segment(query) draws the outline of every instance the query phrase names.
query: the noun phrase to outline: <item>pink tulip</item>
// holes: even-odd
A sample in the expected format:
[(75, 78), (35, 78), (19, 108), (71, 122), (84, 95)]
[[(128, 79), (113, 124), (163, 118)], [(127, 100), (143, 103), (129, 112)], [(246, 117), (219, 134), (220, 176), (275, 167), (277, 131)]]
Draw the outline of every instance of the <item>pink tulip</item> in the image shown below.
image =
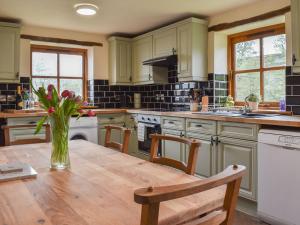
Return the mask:
[(81, 114), (83, 114), (85, 111), (82, 109), (78, 109), (77, 112)]
[(52, 100), (52, 96), (49, 92), (46, 98), (47, 98), (47, 100), (51, 101)]
[(77, 96), (75, 99), (75, 102), (78, 104), (82, 101), (81, 96)]
[(75, 92), (73, 91), (69, 91), (69, 96), (67, 97), (71, 98), (75, 97)]
[(48, 92), (52, 92), (53, 88), (54, 90), (54, 85), (50, 84), (49, 84), (47, 88)]
[(89, 109), (87, 113), (89, 117), (92, 117), (96, 115), (94, 111), (90, 110)]
[(48, 113), (51, 114), (55, 112), (55, 109), (52, 105), (50, 108), (49, 106)]
[(69, 95), (70, 95), (68, 90), (64, 90), (61, 95), (64, 99), (65, 98), (69, 97)]

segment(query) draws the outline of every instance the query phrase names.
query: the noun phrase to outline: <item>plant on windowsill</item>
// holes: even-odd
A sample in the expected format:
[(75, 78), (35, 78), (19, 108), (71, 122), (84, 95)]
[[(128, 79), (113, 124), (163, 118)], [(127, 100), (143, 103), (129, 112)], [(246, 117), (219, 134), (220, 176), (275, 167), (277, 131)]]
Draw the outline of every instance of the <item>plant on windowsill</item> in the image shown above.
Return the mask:
[(258, 107), (260, 99), (258, 96), (252, 93), (246, 97), (245, 100), (246, 105), (244, 106), (248, 106), (251, 111), (256, 110), (258, 110)]
[(59, 95), (56, 89), (52, 84), (48, 85), (47, 90), (43, 87), (39, 87), (37, 91), (31, 83), (32, 91), (37, 95), (40, 106), (49, 113), (41, 119), (37, 124), (35, 134), (39, 133), (44, 123), (49, 121), (50, 123), (52, 138), (51, 166), (51, 169), (66, 169), (70, 168), (70, 162), (68, 144), (69, 124), (71, 116), (77, 116), (78, 120), (83, 114), (87, 114), (90, 116), (94, 116), (95, 114), (92, 110), (85, 111), (80, 107), (87, 104), (83, 102), (80, 96), (75, 96), (75, 93), (73, 91), (65, 90)]

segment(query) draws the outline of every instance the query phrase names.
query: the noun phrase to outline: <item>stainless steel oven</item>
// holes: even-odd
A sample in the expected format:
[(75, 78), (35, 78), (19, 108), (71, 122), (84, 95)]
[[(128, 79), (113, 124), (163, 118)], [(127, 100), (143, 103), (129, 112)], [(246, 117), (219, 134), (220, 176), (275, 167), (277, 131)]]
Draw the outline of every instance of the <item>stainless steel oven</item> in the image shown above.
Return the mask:
[[(150, 135), (156, 133), (161, 134), (160, 117), (151, 115), (139, 114), (138, 117), (138, 145), (139, 151), (145, 154), (150, 154), (151, 140)], [(161, 155), (161, 142), (159, 145), (158, 154)]]

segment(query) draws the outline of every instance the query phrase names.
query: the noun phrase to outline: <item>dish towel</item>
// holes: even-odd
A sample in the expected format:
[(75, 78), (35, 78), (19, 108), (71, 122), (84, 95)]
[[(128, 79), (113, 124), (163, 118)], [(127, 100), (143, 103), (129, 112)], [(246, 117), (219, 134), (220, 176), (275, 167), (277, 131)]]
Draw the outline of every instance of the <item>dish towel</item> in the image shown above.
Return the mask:
[(145, 124), (143, 123), (138, 123), (138, 141), (144, 141), (145, 139)]

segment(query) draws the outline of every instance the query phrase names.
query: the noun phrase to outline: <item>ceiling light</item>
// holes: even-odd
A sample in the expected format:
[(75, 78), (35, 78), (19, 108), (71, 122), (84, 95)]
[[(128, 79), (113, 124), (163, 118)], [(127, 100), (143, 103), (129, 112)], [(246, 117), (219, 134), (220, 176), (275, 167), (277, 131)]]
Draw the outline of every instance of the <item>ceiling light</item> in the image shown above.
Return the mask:
[(95, 4), (85, 3), (80, 3), (82, 4), (78, 4), (74, 5), (74, 7), (77, 13), (81, 15), (88, 16), (94, 15), (96, 14), (98, 10), (98, 6), (94, 5)]

